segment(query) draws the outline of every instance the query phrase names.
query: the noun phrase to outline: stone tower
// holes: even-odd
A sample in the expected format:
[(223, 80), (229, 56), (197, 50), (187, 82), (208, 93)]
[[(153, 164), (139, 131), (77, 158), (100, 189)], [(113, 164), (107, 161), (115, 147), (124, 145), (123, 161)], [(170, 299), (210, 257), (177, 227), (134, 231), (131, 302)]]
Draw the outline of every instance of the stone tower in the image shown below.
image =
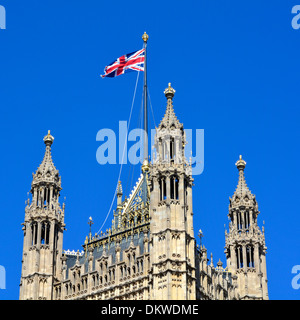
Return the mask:
[(165, 114), (161, 122), (156, 130), (155, 141), (155, 145), (156, 154), (150, 167), (149, 179), (150, 189), (150, 210), (151, 219), (150, 224), (151, 242), (150, 251), (151, 255), (152, 293), (151, 299), (181, 299), (188, 300), (196, 298), (195, 269), (195, 243), (193, 225), (192, 188), (193, 183), (191, 166), (186, 162), (184, 153), (185, 137), (183, 126), (178, 120), (174, 112), (172, 100), (175, 92), (170, 83), (169, 86), (164, 92), (167, 99), (167, 106)]
[(255, 195), (252, 194), (247, 185), (244, 176), (244, 171), (246, 163), (241, 157), (236, 163), (239, 173), (239, 177), (238, 184), (233, 196), (230, 200), (228, 216), (230, 220), (229, 229), (229, 233), (225, 232), (225, 251), (227, 259), (227, 266), (232, 275), (237, 287), (238, 299), (268, 299), (267, 277), (266, 270), (266, 251), (264, 231), (264, 227), (260, 230), (257, 223), (257, 217), (259, 213)]
[(44, 138), (44, 142), (46, 146), (45, 154), (42, 162), (33, 177), (30, 193), (32, 194), (32, 201), (28, 199), (25, 211), (25, 219), (23, 224), (24, 238), (23, 247), (22, 270), (20, 288), (20, 299), (53, 299), (53, 285), (56, 280), (60, 280), (62, 250), (64, 223), (64, 206), (60, 206), (59, 199), (61, 188), (61, 179), (58, 172), (53, 163), (51, 153), (51, 146), (54, 139), (50, 132)]

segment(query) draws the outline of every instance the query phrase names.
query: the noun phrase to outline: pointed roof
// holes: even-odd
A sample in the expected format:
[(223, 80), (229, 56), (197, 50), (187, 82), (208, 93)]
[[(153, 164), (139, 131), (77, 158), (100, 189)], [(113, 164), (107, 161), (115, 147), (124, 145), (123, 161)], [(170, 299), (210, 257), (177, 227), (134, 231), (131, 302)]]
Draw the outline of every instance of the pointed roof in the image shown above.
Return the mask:
[(240, 157), (238, 161), (237, 161), (235, 165), (236, 165), (239, 171), (239, 177), (238, 184), (235, 191), (234, 195), (243, 196), (247, 194), (252, 195), (250, 190), (247, 185), (244, 175), (244, 171), (246, 164), (247, 163), (243, 160), (241, 154)]
[(51, 153), (51, 146), (53, 142), (54, 138), (50, 133), (50, 130), (49, 130), (47, 135), (44, 137), (44, 141), (46, 146), (46, 148), (43, 160), (38, 169), (38, 171), (45, 172), (50, 170), (51, 171), (57, 171), (57, 170), (53, 162), (52, 156)]
[(234, 209), (242, 207), (253, 207), (257, 209), (258, 207), (255, 195), (251, 193), (251, 192), (247, 185), (244, 175), (244, 171), (246, 164), (246, 162), (242, 159), (241, 155), (239, 159), (236, 163), (236, 165), (239, 171), (239, 178), (237, 186), (232, 198), (229, 198), (230, 202), (229, 207), (230, 209)]
[(175, 92), (175, 90), (171, 87), (171, 83), (169, 83), (168, 88), (165, 89), (164, 93), (167, 99), (167, 105), (165, 114), (158, 127), (160, 129), (164, 128), (168, 128), (169, 129), (173, 127), (177, 129), (179, 129), (183, 128), (183, 126), (179, 121), (174, 111), (172, 100), (174, 96)]
[(117, 191), (117, 195), (123, 195), (123, 193), (121, 181), (118, 181), (117, 189), (116, 193)]
[(58, 184), (60, 187), (60, 180), (59, 173), (54, 164), (53, 161), (51, 153), (51, 146), (54, 140), (54, 137), (50, 134), (50, 130), (49, 130), (47, 135), (43, 139), (46, 146), (46, 148), (44, 156), (42, 161), (35, 174), (33, 174), (33, 180), (32, 184), (34, 184), (42, 182), (50, 182)]

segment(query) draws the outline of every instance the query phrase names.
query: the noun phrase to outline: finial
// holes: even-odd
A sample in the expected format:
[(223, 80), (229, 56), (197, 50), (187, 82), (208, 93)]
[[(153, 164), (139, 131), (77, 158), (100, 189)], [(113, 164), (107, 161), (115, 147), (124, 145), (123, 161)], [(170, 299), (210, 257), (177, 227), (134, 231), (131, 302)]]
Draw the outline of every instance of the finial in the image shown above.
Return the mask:
[(90, 215), (88, 222), (88, 223), (90, 226), (90, 228), (92, 224), (94, 224), (92, 217)]
[(148, 172), (150, 167), (149, 168), (149, 163), (147, 159), (146, 158), (143, 162), (142, 167), (142, 171), (143, 173)]
[(143, 40), (146, 44), (147, 42), (149, 38), (149, 37), (145, 31), (142, 37)]
[(221, 260), (219, 259), (218, 263), (217, 264), (217, 265), (219, 268), (223, 266), (223, 264)]
[(198, 235), (198, 236), (200, 239), (200, 247), (202, 247), (202, 243), (203, 233), (201, 229), (200, 228)]
[(91, 231), (91, 227), (94, 223), (92, 217), (90, 216), (88, 221), (89, 227), (90, 225), (89, 235), (89, 239), (91, 242), (91, 235), (92, 235)]
[(164, 93), (168, 100), (170, 97), (171, 99), (173, 98), (176, 91), (171, 87), (171, 83), (169, 83), (168, 86), (169, 87), (164, 90)]
[(246, 165), (246, 163), (242, 158), (242, 154), (241, 156), (240, 154), (239, 159), (235, 164), (237, 166), (238, 170), (244, 170)]
[(79, 260), (80, 254), (79, 250), (77, 250), (76, 255), (76, 265), (79, 265), (80, 264)]
[(50, 133), (50, 130), (48, 130), (48, 134), (45, 136), (43, 140), (47, 147), (48, 145), (50, 146), (52, 145), (54, 138)]
[(117, 194), (122, 195), (123, 193), (121, 181), (119, 179), (117, 189)]

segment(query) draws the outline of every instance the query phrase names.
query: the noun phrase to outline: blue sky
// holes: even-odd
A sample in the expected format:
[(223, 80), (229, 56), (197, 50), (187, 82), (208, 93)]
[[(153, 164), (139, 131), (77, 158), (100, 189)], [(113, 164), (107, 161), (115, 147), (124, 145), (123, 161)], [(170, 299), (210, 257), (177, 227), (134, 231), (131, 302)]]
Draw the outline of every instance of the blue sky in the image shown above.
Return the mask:
[[(284, 0), (242, 2), (233, 0), (192, 1), (133, 1), (129, 4), (119, 1), (14, 1), (0, 0), (6, 10), (7, 30), (0, 30), (0, 136), (1, 152), (0, 163), (1, 185), (0, 264), (6, 268), (6, 290), (0, 290), (0, 299), (18, 299), (23, 239), (21, 225), (24, 219), (24, 205), (31, 183), (32, 176), (42, 160), (44, 152), (43, 138), (49, 128), (55, 139), (52, 150), (54, 162), (62, 177), (61, 203), (66, 196), (66, 231), (64, 235), (64, 249), (80, 249), (89, 230), (88, 217), (92, 216), (94, 220), (93, 232), (98, 231), (109, 209), (119, 172), (119, 165), (100, 166), (96, 160), (97, 147), (96, 134), (102, 127), (118, 131), (119, 120), (128, 120), (137, 73), (132, 73), (112, 79), (100, 79), (104, 66), (121, 55), (142, 48), (141, 36), (145, 30), (149, 34), (148, 51), (148, 81), (155, 122), (159, 123), (165, 111), (166, 101), (163, 92), (169, 81), (175, 89), (174, 108), (179, 120), (189, 129), (205, 129), (205, 164), (203, 174), (195, 176), (194, 199), (194, 225), (196, 233), (201, 227), (204, 234), (203, 242), (209, 253), (213, 252), (215, 263), (220, 259), (225, 263), (224, 246), (224, 223), (228, 229), (228, 203), (237, 185), (238, 173), (235, 163), (241, 153), (247, 163), (245, 174), (248, 185), (257, 198), (260, 213), (258, 220), (261, 227), (264, 220), (267, 250), (267, 267), (270, 299), (299, 299), (300, 291), (292, 288), (292, 266), (300, 265), (299, 170), (299, 78), (300, 30), (293, 30), (291, 8), (300, 2)], [(132, 119), (132, 128), (137, 126), (142, 93), (142, 81), (139, 81)], [(132, 168), (125, 164), (122, 173), (123, 188), (126, 194), (130, 193)], [(134, 167), (133, 182), (140, 172), (139, 165)], [(149, 114), (150, 128), (154, 128), (154, 119)], [(110, 228), (111, 215), (104, 228)]]

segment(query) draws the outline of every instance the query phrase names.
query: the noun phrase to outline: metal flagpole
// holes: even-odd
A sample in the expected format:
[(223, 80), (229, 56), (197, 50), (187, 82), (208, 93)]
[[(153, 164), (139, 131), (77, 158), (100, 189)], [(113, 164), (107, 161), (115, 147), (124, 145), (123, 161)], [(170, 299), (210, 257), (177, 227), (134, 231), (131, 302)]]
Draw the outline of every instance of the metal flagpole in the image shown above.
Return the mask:
[(142, 37), (142, 38), (144, 42), (145, 53), (144, 66), (144, 113), (144, 158), (142, 168), (143, 172), (148, 171), (149, 167), (148, 160), (148, 118), (147, 97), (147, 43), (149, 36), (148, 36), (145, 31)]
[(144, 66), (144, 116), (144, 157), (142, 166), (142, 170), (144, 177), (142, 189), (142, 196), (143, 202), (145, 205), (148, 199), (148, 193), (147, 178), (149, 169), (148, 156), (148, 122), (147, 95), (147, 43), (149, 36), (148, 36), (145, 31), (142, 37), (142, 38), (144, 42), (145, 53)]

